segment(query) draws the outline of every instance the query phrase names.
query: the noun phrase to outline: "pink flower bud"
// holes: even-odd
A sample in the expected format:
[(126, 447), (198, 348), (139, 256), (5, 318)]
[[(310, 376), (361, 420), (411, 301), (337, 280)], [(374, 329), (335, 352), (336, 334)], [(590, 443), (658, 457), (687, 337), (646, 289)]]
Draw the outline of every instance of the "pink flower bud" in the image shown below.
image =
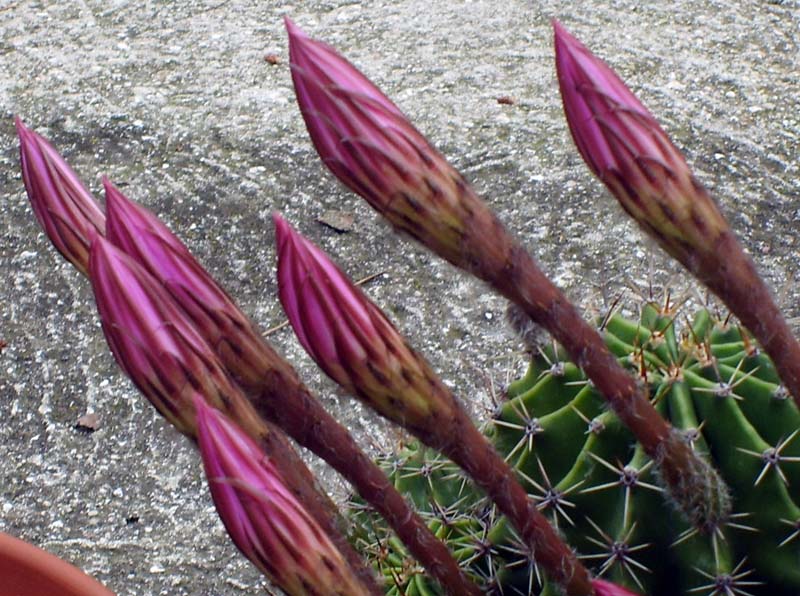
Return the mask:
[(474, 221), (473, 213), (486, 209), (461, 176), (428, 142), (389, 99), (349, 62), (328, 45), (311, 39), (286, 18), (293, 80), (298, 103), (315, 147), (326, 166), (349, 188), (363, 197), (395, 226), (407, 232), (451, 262), (462, 264), (464, 260), (461, 240), (466, 228)]
[(728, 227), (712, 198), (694, 177), (683, 156), (650, 113), (608, 66), (596, 57), (558, 23), (554, 21), (556, 65), (564, 109), (571, 133), (580, 153), (589, 167), (609, 189), (628, 213), (673, 256), (689, 267), (693, 251), (713, 251), (715, 241)]
[(295, 378), (288, 365), (263, 339), (248, 318), (225, 291), (194, 257), (186, 246), (153, 213), (125, 196), (108, 181), (104, 179), (108, 217), (106, 227), (108, 240), (134, 259), (162, 284), (193, 323), (196, 329), (221, 358), (228, 371), (245, 390), (263, 391), (265, 374), (278, 369), (285, 373), (285, 379)]
[[(386, 491), (375, 491), (381, 480), (361, 470), (354, 471), (355, 462), (366, 460), (347, 433), (306, 389), (291, 366), (272, 349), (249, 320), (194, 258), (187, 249), (152, 213), (124, 196), (105, 180), (108, 212), (107, 238), (137, 260), (164, 286), (219, 357), (221, 362), (240, 387), (249, 392), (257, 409), (307, 447), (330, 462), (348, 478), (355, 478), (357, 486), (367, 495), (379, 493), (381, 499), (386, 498)], [(406, 507), (395, 516), (401, 520), (408, 539), (411, 511)], [(354, 568), (363, 569), (363, 564), (356, 558)], [(466, 582), (456, 583), (456, 587), (463, 588)], [(413, 537), (421, 543), (426, 537)], [(458, 569), (454, 560), (451, 567)]]
[(456, 407), (452, 395), (443, 388), (425, 361), (410, 348), (399, 333), (383, 314), (341, 271), (322, 251), (298, 233), (276, 213), (274, 218), (278, 248), (278, 273), (279, 295), (285, 311), (300, 342), (309, 354), (331, 378), (386, 417), (408, 428), (420, 430), (428, 436), (438, 418), (452, 416)]
[(24, 126), (20, 118), (16, 118), (16, 127), (20, 142), (20, 159), (24, 184), (36, 217), (46, 234), (60, 253), (86, 276), (88, 270), (90, 232), (104, 234), (105, 216), (92, 195), (88, 191), (75, 173), (46, 139)]
[[(106, 225), (106, 236), (113, 244), (136, 259), (139, 255), (148, 253), (144, 248), (149, 245), (139, 238), (146, 234), (150, 236), (159, 238), (177, 252), (189, 253), (188, 249), (169, 229), (160, 219), (151, 212), (123, 195), (111, 182), (108, 178), (103, 177), (102, 181), (106, 197), (107, 220)], [(157, 264), (161, 265), (154, 257), (150, 257)]]
[(194, 329), (191, 323), (162, 286), (139, 265), (103, 238), (97, 235), (92, 239), (89, 263), (89, 272), (104, 333), (117, 362), (140, 390), (166, 418), (182, 432), (193, 436), (195, 431), (194, 413), (191, 398), (197, 391), (212, 403), (221, 406), (235, 391), (209, 346)]
[(199, 446), (213, 501), (229, 534), (239, 550), (273, 582), (291, 596), (304, 596), (311, 594), (322, 596), (356, 596), (369, 593), (353, 574), (343, 557), (325, 533), (285, 485), (277, 468), (250, 438), (220, 412), (209, 406), (198, 395), (194, 399), (197, 416)]

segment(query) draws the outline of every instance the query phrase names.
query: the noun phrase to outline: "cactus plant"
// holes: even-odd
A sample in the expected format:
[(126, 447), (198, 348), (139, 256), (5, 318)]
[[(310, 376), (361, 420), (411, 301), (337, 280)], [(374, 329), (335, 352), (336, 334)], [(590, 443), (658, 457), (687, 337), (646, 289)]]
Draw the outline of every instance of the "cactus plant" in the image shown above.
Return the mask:
[[(734, 512), (715, 529), (697, 530), (664, 502), (653, 464), (580, 371), (557, 345), (535, 346), (526, 374), (508, 386), (506, 397), (493, 414), (485, 431), (501, 454), (513, 465), (542, 510), (582, 554), (585, 564), (618, 583), (652, 595), (700, 594), (726, 596), (751, 594), (790, 595), (800, 591), (800, 504), (795, 487), (800, 486), (800, 412), (778, 380), (774, 366), (745, 330), (706, 307), (699, 308), (691, 322), (679, 328), (680, 315), (669, 303), (645, 302), (637, 319), (614, 314), (599, 322), (607, 344), (619, 360), (647, 386), (657, 409), (682, 431), (693, 448), (710, 456), (732, 490)], [(452, 463), (413, 442), (383, 460), (384, 469), (427, 517), (434, 532), (448, 541), (463, 564), (500, 593), (534, 594), (541, 582), (550, 594), (530, 555), (479, 492), (470, 486)], [(436, 593), (375, 517), (353, 500), (352, 517), (359, 522), (359, 548), (374, 554), (375, 566), (396, 583), (394, 594)]]

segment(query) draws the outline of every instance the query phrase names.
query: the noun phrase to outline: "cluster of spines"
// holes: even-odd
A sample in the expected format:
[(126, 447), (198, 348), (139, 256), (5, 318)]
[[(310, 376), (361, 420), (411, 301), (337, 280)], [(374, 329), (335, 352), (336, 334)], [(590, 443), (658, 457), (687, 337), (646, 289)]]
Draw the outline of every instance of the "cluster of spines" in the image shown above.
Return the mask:
[[(670, 594), (717, 596), (788, 595), (800, 589), (800, 509), (791, 489), (800, 486), (800, 413), (781, 386), (771, 362), (745, 330), (704, 308), (678, 332), (679, 315), (668, 306), (646, 303), (637, 321), (615, 314), (601, 322), (608, 346), (647, 388), (654, 404), (693, 448), (711, 457), (730, 486), (730, 503), (698, 502), (697, 519), (716, 520), (701, 527), (684, 518), (668, 503), (653, 464), (582, 374), (557, 345), (538, 348), (525, 375), (508, 387), (505, 401), (494, 410), (487, 432), (500, 453), (512, 464), (532, 497), (597, 574), (656, 596)], [(528, 550), (515, 537), (513, 531), (450, 462), (412, 443), (387, 460), (386, 467), (398, 488), (414, 501), (438, 536), (446, 540), (461, 561), (490, 592), (506, 594), (551, 593)], [(363, 512), (356, 516), (362, 542), (383, 545), (382, 573), (390, 577), (396, 594), (433, 594), (435, 590), (375, 519)]]

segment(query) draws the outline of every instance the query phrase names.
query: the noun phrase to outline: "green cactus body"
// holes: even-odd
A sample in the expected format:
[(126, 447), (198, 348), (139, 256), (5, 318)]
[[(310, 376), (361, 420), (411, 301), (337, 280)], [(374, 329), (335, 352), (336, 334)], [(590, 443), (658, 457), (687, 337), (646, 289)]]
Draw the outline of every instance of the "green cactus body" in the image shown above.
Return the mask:
[[(696, 528), (668, 503), (654, 472), (655, 466), (584, 377), (557, 347), (542, 349), (532, 359), (527, 373), (507, 389), (507, 399), (496, 411), (487, 431), (498, 450), (517, 470), (528, 491), (595, 573), (650, 596), (786, 596), (800, 594), (800, 412), (780, 385), (773, 365), (743, 330), (718, 319), (705, 309), (696, 314), (693, 324), (676, 336), (676, 318), (652, 303), (645, 306), (638, 322), (614, 314), (603, 324), (607, 343), (614, 354), (646, 385), (660, 412), (684, 433), (695, 449), (708, 455), (729, 485), (733, 513), (721, 518), (715, 527)], [(427, 517), (436, 534), (447, 541), (463, 566), (468, 567), (490, 594), (555, 594), (514, 532), (453, 464), (414, 442), (384, 464), (396, 484)], [(362, 507), (354, 512), (359, 540), (389, 584), (388, 594), (424, 595), (441, 593), (373, 514)], [(714, 504), (720, 512), (728, 511), (730, 502)]]

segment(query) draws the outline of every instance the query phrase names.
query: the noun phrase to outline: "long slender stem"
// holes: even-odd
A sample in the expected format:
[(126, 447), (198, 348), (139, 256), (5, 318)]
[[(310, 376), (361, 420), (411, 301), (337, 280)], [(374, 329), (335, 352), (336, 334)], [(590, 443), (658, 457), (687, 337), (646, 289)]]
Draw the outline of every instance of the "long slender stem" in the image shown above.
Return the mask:
[[(526, 252), (515, 269), (525, 281), (507, 289), (507, 295), (518, 304), (527, 305), (526, 312), (550, 331), (606, 399), (622, 422), (629, 428), (649, 456), (655, 460), (661, 477), (674, 500), (678, 503), (693, 525), (706, 532), (712, 531), (728, 517), (731, 505), (729, 492), (723, 480), (710, 464), (693, 451), (690, 444), (658, 413), (634, 378), (622, 368), (597, 331), (582, 318), (575, 307), (543, 275)], [(528, 291), (533, 291), (538, 302)]]
[(478, 430), (463, 411), (459, 409), (459, 413), (454, 423), (455, 429), (450, 432), (450, 442), (443, 445), (431, 445), (440, 449), (457, 464), (462, 467), (487, 494), (516, 529), (523, 541), (531, 547), (537, 564), (542, 566), (550, 579), (560, 585), (568, 596), (586, 596), (594, 594), (590, 574), (537, 508), (517, 479), (513, 470)]
[(313, 439), (307, 445), (313, 452), (327, 454), (326, 460), (359, 490), (359, 494), (384, 517), (410, 551), (425, 567), (431, 575), (453, 596), (477, 596), (481, 593), (477, 586), (466, 577), (445, 545), (433, 535), (419, 516), (411, 510), (406, 500), (395, 488), (387, 477), (353, 442), (350, 434), (342, 431), (342, 427), (324, 424), (312, 435)]
[[(708, 530), (729, 514), (730, 503), (726, 486), (714, 468), (698, 455), (658, 413), (643, 390), (610, 352), (598, 331), (583, 319), (566, 297), (542, 272), (533, 258), (506, 230), (497, 217), (465, 186), (462, 204), (470, 206), (469, 220), (464, 226), (461, 247), (466, 257), (455, 263), (492, 285), (497, 291), (522, 308), (533, 321), (548, 330), (564, 347), (576, 364), (581, 367), (621, 420), (631, 431), (649, 455), (656, 461), (662, 478), (671, 494), (694, 525)], [(711, 494), (715, 497), (709, 500), (702, 497)]]
[(691, 269), (726, 305), (755, 337), (772, 360), (783, 383), (800, 409), (800, 346), (778, 308), (767, 285), (757, 272), (753, 262), (730, 231), (725, 231), (718, 240), (713, 251), (706, 255)]
[(631, 431), (649, 454), (653, 455), (670, 433), (670, 426), (658, 413), (640, 389), (632, 376), (620, 366), (596, 329), (582, 318), (575, 307), (541, 272), (527, 253), (519, 252), (514, 269), (515, 284), (502, 279), (498, 280), (501, 291), (509, 298), (525, 309), (528, 315), (548, 330), (558, 342), (562, 344), (574, 361), (592, 381), (599, 392), (603, 394), (622, 421)]

